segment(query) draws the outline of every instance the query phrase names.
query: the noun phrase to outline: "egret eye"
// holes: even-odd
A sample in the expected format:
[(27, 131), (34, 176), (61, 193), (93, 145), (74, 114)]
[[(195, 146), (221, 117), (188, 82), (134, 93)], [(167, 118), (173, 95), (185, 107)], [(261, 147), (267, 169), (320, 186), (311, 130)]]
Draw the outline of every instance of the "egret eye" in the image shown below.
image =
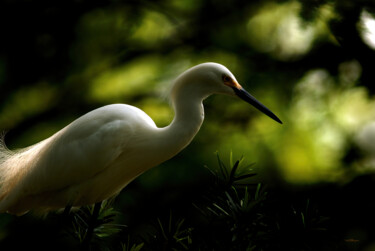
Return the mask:
[(231, 78), (229, 76), (225, 75), (223, 75), (222, 78), (224, 82), (230, 82), (231, 80)]

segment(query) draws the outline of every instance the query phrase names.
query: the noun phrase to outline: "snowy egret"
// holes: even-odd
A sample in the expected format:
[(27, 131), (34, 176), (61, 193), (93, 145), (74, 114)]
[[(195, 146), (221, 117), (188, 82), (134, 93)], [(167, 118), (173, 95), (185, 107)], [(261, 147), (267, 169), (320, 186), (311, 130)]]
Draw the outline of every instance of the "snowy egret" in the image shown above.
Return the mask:
[(52, 210), (69, 206), (81, 206), (99, 202), (117, 194), (130, 182), (145, 171), (171, 158), (188, 145), (199, 130), (204, 118), (203, 100), (212, 94), (225, 94), (238, 97), (251, 104), (277, 122), (282, 123), (272, 112), (242, 88), (233, 75), (225, 66), (215, 63), (204, 63), (191, 68), (180, 75), (174, 83), (170, 94), (175, 116), (171, 124), (163, 128), (158, 128), (152, 119), (141, 110), (133, 106), (122, 104), (114, 104), (105, 106), (92, 111), (84, 115), (50, 137), (30, 147), (16, 151), (9, 151), (3, 142), (0, 151), (0, 212), (22, 215), (30, 210)]

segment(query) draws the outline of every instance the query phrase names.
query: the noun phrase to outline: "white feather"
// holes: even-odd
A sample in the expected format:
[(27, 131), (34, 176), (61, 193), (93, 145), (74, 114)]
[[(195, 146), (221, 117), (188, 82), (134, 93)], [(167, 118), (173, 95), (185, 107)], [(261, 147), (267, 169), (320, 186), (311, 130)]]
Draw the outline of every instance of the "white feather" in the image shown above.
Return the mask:
[(105, 106), (85, 114), (49, 138), (23, 150), (13, 152), (8, 150), (2, 142), (0, 148), (0, 212), (6, 212), (20, 215), (32, 209), (46, 210), (55, 209), (67, 206), (79, 206), (99, 202), (116, 194), (130, 182), (145, 171), (172, 157), (188, 145), (200, 128), (204, 117), (202, 101), (210, 94), (219, 93), (234, 95), (233, 89), (224, 84), (222, 78), (223, 74), (234, 77), (224, 66), (213, 63), (207, 63), (196, 66), (182, 74), (176, 81), (171, 92), (172, 105), (175, 111), (175, 117), (171, 124), (164, 128), (158, 128), (150, 117), (137, 108), (129, 105), (116, 104)]

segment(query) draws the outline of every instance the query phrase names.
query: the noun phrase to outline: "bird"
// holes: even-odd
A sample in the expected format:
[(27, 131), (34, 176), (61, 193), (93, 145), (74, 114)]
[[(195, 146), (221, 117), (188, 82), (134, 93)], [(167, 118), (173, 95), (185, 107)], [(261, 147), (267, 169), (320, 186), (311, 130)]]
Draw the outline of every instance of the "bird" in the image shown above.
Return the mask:
[(212, 94), (223, 94), (240, 98), (253, 106), (277, 122), (282, 124), (281, 120), (265, 106), (245, 90), (238, 82), (232, 73), (224, 66), (217, 63), (210, 62), (197, 65), (187, 70), (178, 76), (173, 83), (170, 93), (171, 105), (174, 111), (174, 117), (169, 125), (159, 128), (150, 117), (142, 110), (133, 106), (125, 104), (110, 104), (96, 109), (83, 115), (45, 140), (23, 149), (13, 151), (8, 149), (3, 140), (0, 145), (0, 213), (7, 213), (20, 216), (30, 211), (50, 211), (68, 207), (77, 207), (94, 204), (115, 196), (134, 179), (146, 171), (170, 159), (186, 147), (198, 132), (204, 120), (204, 112), (203, 101)]

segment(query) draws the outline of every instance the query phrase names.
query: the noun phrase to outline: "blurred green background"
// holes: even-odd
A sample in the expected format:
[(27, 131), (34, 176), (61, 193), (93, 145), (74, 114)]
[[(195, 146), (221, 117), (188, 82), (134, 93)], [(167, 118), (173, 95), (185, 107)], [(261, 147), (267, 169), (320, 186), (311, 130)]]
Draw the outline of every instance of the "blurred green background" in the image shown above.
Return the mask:
[(232, 151), (236, 157), (244, 155), (249, 162), (256, 162), (263, 171), (273, 174), (274, 178), (293, 183), (306, 183), (347, 179), (348, 170), (365, 171), (369, 162), (345, 158), (353, 144), (359, 144), (358, 135), (365, 126), (375, 119), (375, 102), (371, 95), (374, 91), (371, 64), (375, 51), (375, 32), (371, 1), (180, 1), (70, 1), (49, 3), (41, 1), (5, 1), (1, 7), (2, 43), (0, 57), (0, 126), (7, 131), (6, 141), (10, 148), (21, 148), (37, 142), (53, 134), (76, 118), (93, 109), (109, 103), (126, 103), (139, 107), (148, 113), (161, 128), (174, 118), (168, 103), (168, 90), (173, 79), (189, 67), (208, 61), (224, 64), (233, 72), (241, 84), (279, 116), (285, 124), (280, 126), (245, 103), (226, 97), (211, 97), (205, 102), (206, 116), (204, 125), (192, 144), (176, 158), (163, 166), (183, 166), (178, 168), (157, 168), (140, 179), (158, 183), (159, 177), (173, 173), (174, 180), (195, 175), (190, 169), (191, 165), (212, 164), (215, 159), (214, 152), (219, 151), (225, 157)]
[(174, 78), (190, 67), (203, 62), (217, 62), (223, 64), (233, 72), (240, 84), (281, 118), (284, 124), (279, 125), (242, 101), (223, 96), (213, 96), (205, 101), (206, 118), (201, 130), (190, 145), (173, 159), (139, 177), (122, 195), (121, 204), (133, 203), (132, 191), (160, 189), (194, 184), (208, 173), (203, 166), (216, 166), (216, 150), (227, 162), (231, 151), (235, 159), (244, 156), (246, 162), (253, 164), (262, 181), (292, 185), (301, 185), (321, 183), (345, 183), (360, 174), (373, 172), (375, 161), (375, 77), (373, 66), (375, 55), (375, 5), (373, 1), (322, 0), (310, 1), (305, 0), (253, 1), (206, 0), (106, 1), (102, 0), (50, 1), (4, 1), (0, 2), (0, 24), (1, 28), (0, 51), (0, 127), (7, 131), (5, 140), (10, 149), (26, 147), (49, 136), (88, 111), (110, 103), (126, 103), (139, 107), (151, 116), (159, 127), (167, 126), (174, 116), (168, 102), (168, 91)]

